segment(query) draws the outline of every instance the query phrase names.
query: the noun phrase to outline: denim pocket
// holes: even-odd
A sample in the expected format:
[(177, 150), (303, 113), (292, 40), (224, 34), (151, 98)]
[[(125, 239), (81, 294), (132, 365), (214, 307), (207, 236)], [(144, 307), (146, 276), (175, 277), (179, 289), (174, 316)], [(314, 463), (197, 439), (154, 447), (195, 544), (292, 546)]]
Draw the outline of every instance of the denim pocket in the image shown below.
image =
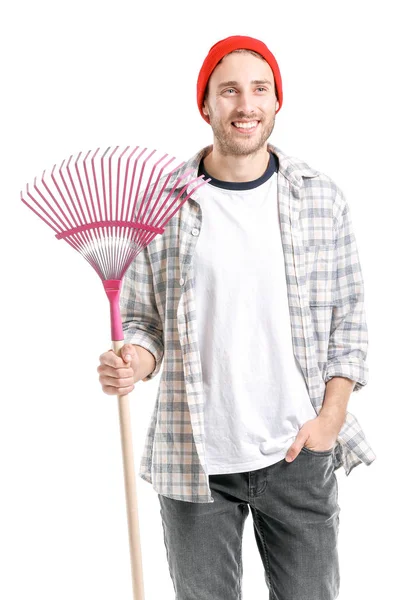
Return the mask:
[(333, 455), (333, 452), (334, 448), (330, 449), (331, 450), (320, 451), (312, 450), (304, 446), (303, 445), (301, 452), (303, 451), (303, 452), (311, 454), (317, 456), (328, 456)]

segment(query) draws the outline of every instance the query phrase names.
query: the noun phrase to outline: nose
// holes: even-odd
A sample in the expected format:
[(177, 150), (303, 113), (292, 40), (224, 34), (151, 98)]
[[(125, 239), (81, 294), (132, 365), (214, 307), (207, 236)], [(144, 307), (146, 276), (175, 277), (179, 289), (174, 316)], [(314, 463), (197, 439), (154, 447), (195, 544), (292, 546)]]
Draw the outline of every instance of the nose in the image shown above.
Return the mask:
[(254, 96), (249, 92), (241, 91), (238, 96), (237, 109), (241, 112), (248, 114), (255, 111)]

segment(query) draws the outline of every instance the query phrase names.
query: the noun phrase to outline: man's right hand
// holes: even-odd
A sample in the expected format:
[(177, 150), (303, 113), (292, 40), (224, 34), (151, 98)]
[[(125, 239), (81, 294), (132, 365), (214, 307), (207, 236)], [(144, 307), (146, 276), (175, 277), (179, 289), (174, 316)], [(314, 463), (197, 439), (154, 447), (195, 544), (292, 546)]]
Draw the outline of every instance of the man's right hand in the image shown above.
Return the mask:
[(125, 344), (121, 349), (121, 356), (117, 356), (112, 349), (102, 354), (99, 358), (100, 364), (97, 368), (99, 375), (99, 380), (105, 393), (111, 395), (126, 395), (133, 391), (135, 383), (147, 375), (140, 373), (141, 362), (135, 346), (131, 344)]

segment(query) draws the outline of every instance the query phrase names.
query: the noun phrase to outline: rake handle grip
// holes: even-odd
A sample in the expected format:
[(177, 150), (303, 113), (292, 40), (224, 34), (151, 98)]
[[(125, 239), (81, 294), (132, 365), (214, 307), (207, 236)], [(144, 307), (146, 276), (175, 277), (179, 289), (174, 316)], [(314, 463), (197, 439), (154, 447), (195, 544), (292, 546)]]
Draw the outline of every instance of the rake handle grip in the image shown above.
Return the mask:
[[(144, 600), (144, 591), (143, 578), (142, 559), (138, 515), (134, 461), (132, 438), (130, 419), (129, 398), (127, 394), (122, 396), (117, 396), (118, 400), (119, 417), (122, 451), (128, 527), (133, 590), (133, 600)], [(120, 357), (120, 351), (124, 343), (123, 339), (120, 341), (112, 341), (112, 348), (116, 355)]]
[(120, 295), (122, 284), (122, 279), (103, 280), (103, 285), (110, 304), (111, 332), (111, 339), (113, 340), (120, 341), (124, 339), (120, 309)]

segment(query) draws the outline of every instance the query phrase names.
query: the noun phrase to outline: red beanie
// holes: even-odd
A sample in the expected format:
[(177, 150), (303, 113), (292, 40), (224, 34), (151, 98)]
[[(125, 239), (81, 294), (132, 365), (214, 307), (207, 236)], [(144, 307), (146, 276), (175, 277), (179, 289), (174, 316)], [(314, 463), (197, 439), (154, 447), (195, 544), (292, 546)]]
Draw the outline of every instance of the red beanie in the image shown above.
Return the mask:
[(246, 36), (230, 36), (220, 41), (213, 45), (204, 61), (200, 71), (197, 82), (197, 102), (200, 113), (204, 120), (209, 123), (208, 117), (203, 112), (202, 108), (204, 100), (205, 90), (210, 76), (220, 60), (226, 55), (236, 49), (245, 49), (252, 50), (258, 53), (267, 61), (273, 72), (279, 106), (276, 113), (280, 110), (283, 101), (282, 82), (278, 64), (274, 56), (263, 42), (254, 38)]

